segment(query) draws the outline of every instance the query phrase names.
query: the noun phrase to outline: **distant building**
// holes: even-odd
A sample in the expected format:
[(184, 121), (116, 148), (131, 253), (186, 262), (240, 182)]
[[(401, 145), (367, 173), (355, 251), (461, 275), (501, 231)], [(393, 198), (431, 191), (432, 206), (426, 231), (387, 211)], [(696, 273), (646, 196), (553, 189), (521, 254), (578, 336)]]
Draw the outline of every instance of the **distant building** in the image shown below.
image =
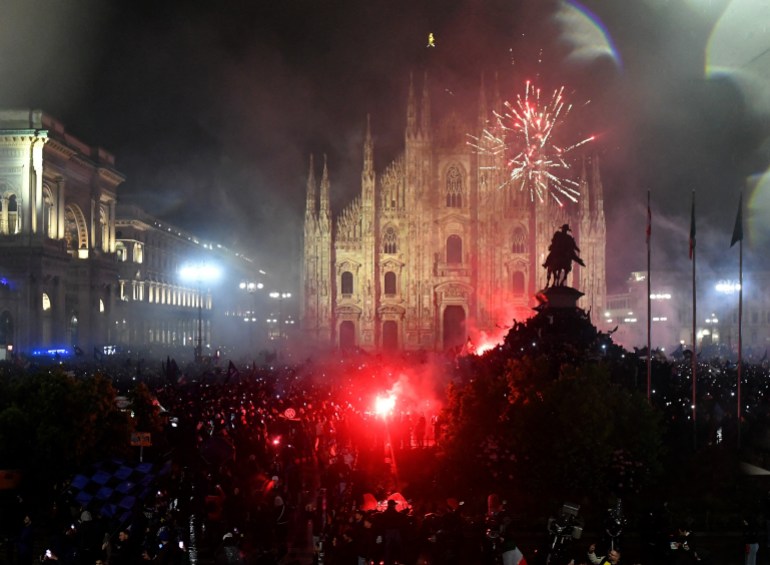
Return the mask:
[[(696, 275), (696, 317), (695, 324), (697, 351), (704, 350), (708, 353), (720, 351), (738, 351), (738, 286), (737, 273), (721, 272)], [(651, 342), (653, 349), (659, 348), (670, 354), (680, 346), (692, 348), (693, 313), (692, 274), (684, 271), (653, 271), (651, 282)], [(597, 325), (604, 331), (613, 331), (613, 340), (627, 348), (647, 346), (647, 272), (631, 272), (626, 292), (608, 295), (606, 308)], [(766, 291), (770, 282), (770, 272), (764, 271), (744, 272), (742, 343), (745, 352), (761, 357), (770, 345), (770, 297)]]
[[(101, 355), (121, 350), (162, 354), (178, 350), (187, 351), (192, 358), (200, 321), (205, 355), (227, 342), (253, 351), (260, 336), (255, 329), (248, 332), (249, 338), (243, 338), (244, 319), (253, 320), (266, 333), (266, 313), (257, 314), (255, 305), (268, 303), (257, 296), (237, 292), (239, 281), (255, 280), (259, 273), (250, 259), (223, 247), (204, 242), (152, 217), (136, 206), (118, 205), (118, 188), (125, 179), (115, 168), (114, 156), (100, 148), (90, 147), (67, 132), (62, 124), (40, 110), (1, 110), (0, 115), (0, 358), (22, 353)], [(219, 263), (227, 275), (217, 287), (180, 280), (179, 271), (183, 264), (205, 260)], [(219, 309), (212, 308), (216, 297)]]
[[(598, 159), (583, 162), (579, 178), (580, 198), (576, 204), (567, 201), (562, 207), (549, 197), (541, 204), (527, 192), (508, 187), (501, 189), (506, 174), (502, 156), (481, 154), (468, 144), (468, 132), (479, 136), (491, 117), (483, 84), (476, 122), (469, 125), (454, 112), (434, 123), (426, 78), (420, 104), (410, 83), (406, 113), (405, 147), (403, 153), (378, 175), (374, 169), (374, 147), (368, 123), (363, 148), (363, 166), (360, 195), (333, 218), (330, 208), (331, 179), (327, 162), (323, 163), (319, 196), (315, 165), (311, 158), (305, 219), (301, 327), (307, 340), (322, 348), (335, 347), (371, 350), (417, 350), (442, 351), (459, 347), (482, 334), (498, 334), (515, 319), (523, 320), (533, 314), (534, 294), (546, 285), (544, 262), (553, 233), (568, 222), (581, 250), (587, 268), (576, 267), (568, 282), (586, 294), (579, 304), (595, 316), (605, 310), (605, 224), (602, 186)], [(500, 96), (495, 95), (491, 107), (501, 110)]]
[(39, 110), (5, 110), (0, 112), (0, 343), (5, 349), (29, 352), (36, 348), (54, 348), (75, 345), (86, 351), (108, 340), (111, 316), (116, 298), (117, 266), (114, 259), (115, 245), (115, 210), (118, 187), (125, 179), (114, 167), (114, 157), (102, 149), (88, 146), (67, 133), (61, 123)]
[[(118, 297), (115, 320), (114, 342), (122, 349), (159, 353), (177, 352), (191, 355), (198, 342), (198, 326), (200, 322), (202, 355), (246, 355), (265, 345), (268, 322), (266, 316), (268, 298), (263, 281), (270, 280), (266, 272), (258, 270), (248, 257), (219, 245), (212, 244), (151, 215), (135, 205), (118, 204), (116, 223), (116, 259), (118, 267)], [(210, 281), (185, 280), (179, 274), (185, 265), (210, 264), (220, 269), (221, 279)]]

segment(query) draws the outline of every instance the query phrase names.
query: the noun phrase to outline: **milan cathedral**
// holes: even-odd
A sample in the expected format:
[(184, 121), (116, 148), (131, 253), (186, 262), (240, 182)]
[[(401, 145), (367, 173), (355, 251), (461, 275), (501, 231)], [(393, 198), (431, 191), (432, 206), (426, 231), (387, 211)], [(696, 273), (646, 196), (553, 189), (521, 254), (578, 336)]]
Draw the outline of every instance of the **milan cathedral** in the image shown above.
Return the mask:
[[(369, 121), (366, 126), (360, 194), (334, 217), (330, 208), (331, 185), (327, 163), (323, 163), (319, 190), (312, 156), (308, 180), (304, 236), (301, 326), (306, 340), (320, 347), (359, 348), (366, 351), (452, 351), (483, 335), (499, 334), (514, 321), (532, 316), (536, 293), (546, 285), (544, 263), (553, 233), (568, 223), (587, 266), (574, 269), (566, 283), (584, 293), (578, 305), (597, 318), (604, 310), (606, 294), (605, 263), (606, 228), (598, 157), (583, 158), (578, 177), (580, 196), (577, 203), (533, 200), (528, 192), (505, 186), (506, 169), (501, 157), (483, 154), (468, 144), (468, 134), (479, 135), (491, 117), (483, 81), (480, 90), (477, 124), (466, 124), (455, 111), (434, 122), (426, 77), (419, 103), (411, 80), (408, 91), (404, 151), (379, 174), (374, 171), (374, 149)], [(501, 108), (500, 95), (494, 94), (491, 109)]]

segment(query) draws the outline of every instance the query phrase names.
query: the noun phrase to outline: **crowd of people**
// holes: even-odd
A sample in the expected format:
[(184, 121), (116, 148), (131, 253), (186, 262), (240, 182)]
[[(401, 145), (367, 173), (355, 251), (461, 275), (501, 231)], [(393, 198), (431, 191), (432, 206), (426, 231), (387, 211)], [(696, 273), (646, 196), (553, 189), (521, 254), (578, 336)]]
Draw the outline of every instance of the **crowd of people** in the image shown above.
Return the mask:
[[(26, 565), (39, 561), (81, 565), (139, 563), (289, 563), (298, 556), (290, 550), (305, 545), (309, 527), (312, 543), (308, 555), (317, 563), (337, 565), (392, 564), (493, 564), (516, 565), (541, 559), (548, 554), (547, 544), (519, 543), (516, 516), (505, 503), (490, 505), (485, 499), (463, 502), (445, 492), (402, 492), (396, 463), (404, 452), (428, 451), (441, 443), (440, 404), (409, 403), (378, 415), (371, 399), (403, 384), (401, 367), (390, 367), (387, 379), (371, 360), (350, 358), (327, 365), (309, 363), (290, 366), (209, 367), (170, 372), (168, 363), (157, 373), (142, 367), (144, 380), (149, 383), (162, 419), (167, 453), (147, 452), (159, 470), (152, 496), (136, 503), (129, 521), (118, 521), (97, 503), (80, 505), (65, 484), (45, 513), (31, 513), (21, 496), (3, 502), (5, 532), (10, 532), (2, 552), (7, 562)], [(698, 558), (686, 528), (656, 532), (654, 551), (675, 564)], [(566, 563), (619, 563), (620, 554), (617, 548), (573, 540)], [(139, 372), (133, 369), (114, 373), (115, 388), (122, 392), (135, 385)], [(747, 522), (746, 555), (757, 555), (759, 540), (754, 520)], [(424, 386), (412, 397), (430, 398)]]

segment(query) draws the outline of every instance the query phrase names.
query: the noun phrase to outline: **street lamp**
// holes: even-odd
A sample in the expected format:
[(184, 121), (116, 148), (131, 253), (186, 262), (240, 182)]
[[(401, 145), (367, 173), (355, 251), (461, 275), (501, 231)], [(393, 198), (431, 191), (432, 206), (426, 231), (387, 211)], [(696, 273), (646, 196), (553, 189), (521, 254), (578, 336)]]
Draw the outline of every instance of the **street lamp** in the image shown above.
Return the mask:
[(197, 324), (198, 326), (197, 345), (195, 349), (195, 358), (196, 362), (201, 361), (203, 349), (203, 327), (202, 322), (203, 296), (203, 283), (208, 283), (216, 281), (220, 276), (220, 270), (216, 265), (203, 263), (196, 263), (183, 266), (179, 273), (181, 278), (186, 281), (196, 283), (198, 294), (197, 298), (198, 316)]
[(289, 292), (280, 292), (274, 291), (269, 294), (271, 298), (279, 300), (279, 337), (284, 340), (285, 336), (285, 330), (284, 326), (285, 322), (283, 306), (283, 301), (286, 299), (291, 298), (292, 294)]
[(258, 290), (262, 290), (264, 286), (263, 282), (247, 281), (240, 281), (239, 288), (252, 296), (251, 305), (251, 312), (247, 311), (244, 318), (245, 323), (252, 322), (250, 334), (252, 345), (256, 346), (256, 331), (255, 324), (257, 321), (257, 317), (256, 313), (257, 307), (256, 302), (257, 304), (256, 294)]

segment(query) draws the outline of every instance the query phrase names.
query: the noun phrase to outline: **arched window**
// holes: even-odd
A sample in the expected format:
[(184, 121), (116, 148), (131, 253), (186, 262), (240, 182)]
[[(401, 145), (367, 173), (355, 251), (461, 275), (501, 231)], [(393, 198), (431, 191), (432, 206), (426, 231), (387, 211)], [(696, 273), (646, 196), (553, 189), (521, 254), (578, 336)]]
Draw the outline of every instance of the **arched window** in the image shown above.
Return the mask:
[(514, 294), (523, 294), (525, 291), (525, 278), (524, 273), (520, 271), (513, 272), (512, 283), (512, 290)]
[(44, 186), (43, 191), (43, 233), (50, 238), (56, 238), (56, 233), (54, 232), (53, 199), (50, 190), (48, 186)]
[(12, 235), (20, 232), (20, 217), (16, 195), (11, 195), (8, 200), (8, 233)]
[(396, 282), (396, 274), (391, 271), (387, 271), (384, 276), (384, 291), (385, 295), (394, 295), (397, 293), (396, 289), (397, 287)]
[(51, 302), (48, 294), (43, 292), (42, 297), (42, 309), (45, 313), (46, 312), (51, 310)]
[(392, 227), (388, 227), (385, 232), (383, 236), (383, 252), (387, 254), (393, 254), (397, 253), (398, 245), (397, 235), (395, 229)]
[(341, 291), (343, 295), (352, 295), (354, 289), (353, 278), (353, 274), (348, 271), (344, 271), (341, 276)]
[(446, 189), (446, 206), (453, 208), (462, 208), (462, 177), (457, 167), (453, 166), (447, 170)]
[(457, 235), (450, 235), (447, 240), (446, 247), (446, 260), (448, 264), (453, 264), (462, 263), (462, 239)]
[(526, 235), (524, 229), (520, 227), (516, 227), (513, 232), (512, 243), (512, 253), (526, 253)]

